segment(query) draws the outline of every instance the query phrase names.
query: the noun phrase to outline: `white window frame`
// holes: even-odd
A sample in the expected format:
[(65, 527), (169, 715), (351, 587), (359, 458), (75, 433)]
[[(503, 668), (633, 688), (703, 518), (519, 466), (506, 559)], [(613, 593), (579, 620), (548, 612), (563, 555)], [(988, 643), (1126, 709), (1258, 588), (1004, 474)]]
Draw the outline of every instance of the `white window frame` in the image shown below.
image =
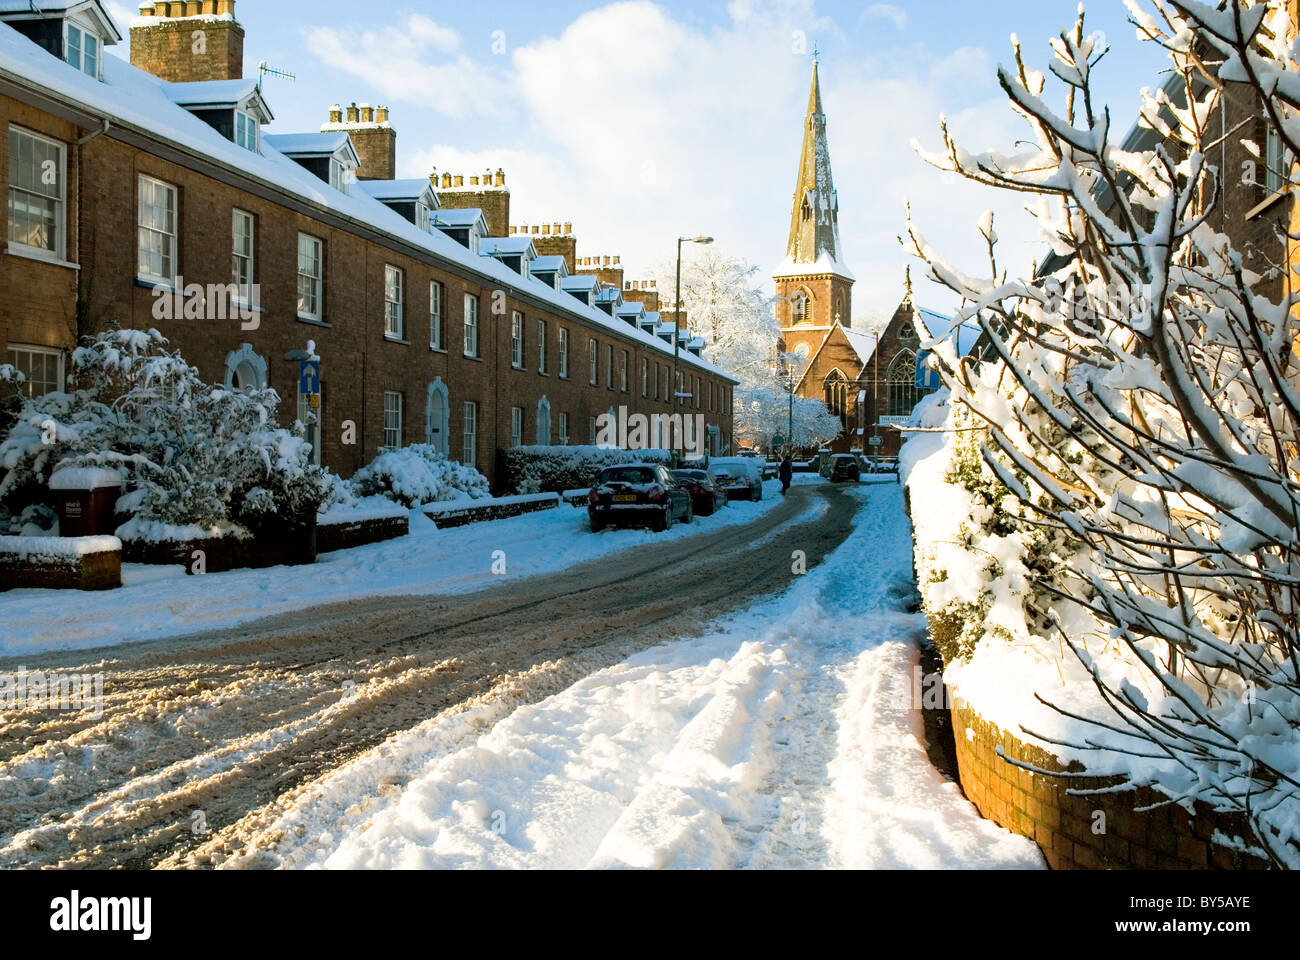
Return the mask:
[(524, 408), (515, 406), (511, 408), (511, 426), (510, 445), (511, 449), (521, 447), (523, 443), (524, 419)]
[(250, 113), (244, 110), (236, 109), (234, 124), (234, 143), (254, 153), (260, 152), (260, 132), (257, 119)]
[(538, 353), (538, 366), (537, 370), (540, 375), (548, 375), (547, 338), (547, 322), (543, 319), (539, 319), (537, 325)]
[(464, 299), (464, 356), (475, 359), (479, 358), (479, 318), (478, 311), (479, 305), (478, 296), (466, 292)]
[(463, 409), (462, 432), (463, 453), (461, 465), (472, 468), (477, 466), (477, 403), (473, 401), (465, 401)]
[(42, 396), (51, 392), (65, 392), (66, 378), (64, 351), (60, 349), (19, 343), (12, 343), (7, 347), (4, 362), (20, 370), (16, 354), (28, 354), (34, 357), (38, 356), (55, 359), (56, 379), (54, 389), (40, 394), (30, 393), (28, 389), (33, 382), (29, 377), (18, 389), (23, 396)]
[(567, 328), (560, 328), (559, 335), (559, 370), (558, 374), (560, 378), (567, 379), (569, 375), (569, 332)]
[(519, 311), (513, 311), (511, 325), (512, 367), (517, 370), (524, 370), (524, 315)]
[(567, 413), (561, 412), (558, 416), (559, 434), (558, 441), (560, 446), (569, 446), (569, 417)]
[(430, 282), (430, 350), (444, 351), (443, 308), (443, 299), (444, 289), (442, 283), (435, 280)]
[(591, 386), (599, 386), (599, 344), (593, 337), (589, 342), (589, 381)]
[[(82, 73), (97, 80), (102, 80), (103, 52), (104, 48), (103, 39), (97, 32), (89, 28), (82, 22), (69, 19), (64, 21), (64, 61)], [(93, 54), (94, 66), (93, 70), (86, 70), (86, 42), (87, 37), (93, 44), (95, 49)], [(72, 60), (72, 34), (74, 30), (82, 37), (82, 42), (78, 48), (77, 60)]]
[(424, 232), (428, 233), (432, 230), (431, 217), (431, 211), (428, 205), (421, 200), (417, 200), (415, 204), (415, 214), (416, 226)]
[(386, 449), (399, 450), (403, 448), (404, 432), (404, 395), (398, 391), (384, 391), (384, 445)]
[(596, 445), (597, 439), (597, 418), (593, 416), (589, 416), (589, 444), (593, 446)]
[[(255, 269), (256, 219), (253, 214), (235, 207), (232, 211), (232, 281), (238, 288), (238, 297), (245, 304), (252, 304), (252, 288), (256, 282), (255, 277)], [(247, 255), (240, 253), (240, 247), (243, 240), (247, 241)], [(241, 224), (247, 228), (246, 238), (240, 233)], [(246, 274), (241, 274), (241, 266), (246, 267)]]
[(649, 359), (643, 356), (641, 366), (641, 395), (643, 399), (649, 397)]
[(385, 264), (385, 290), (384, 294), (385, 314), (384, 336), (387, 340), (401, 342), (405, 340), (405, 316), (404, 312), (405, 280), (402, 268), (389, 264)]
[(625, 393), (629, 393), (629, 351), (625, 350), (620, 350), (620, 392)]
[[(323, 315), (324, 275), (324, 241), (309, 234), (299, 232), (298, 237), (298, 277), (299, 293), (298, 318), (322, 323)], [(315, 300), (316, 310), (312, 311), (303, 309), (302, 289), (304, 280), (313, 285), (312, 294)], [(304, 269), (304, 241), (308, 242), (309, 248), (314, 249), (316, 274)]]
[[(34, 195), (54, 202), (54, 220), (55, 232), (51, 250), (8, 238), (9, 246), (43, 259), (67, 260), (67, 144), (20, 127), (10, 125), (8, 133), (11, 159), (15, 136), (26, 137), (56, 149), (58, 154), (58, 197), (46, 197), (41, 194)], [(26, 194), (31, 192), (14, 185), (10, 178), (7, 197), (8, 221), (13, 224), (13, 204), (16, 190)]]
[(345, 194), (349, 194), (349, 182), (347, 174), (348, 172), (342, 161), (335, 157), (330, 159), (329, 178), (330, 186), (339, 192)]
[(606, 370), (605, 383), (606, 389), (612, 390), (614, 386), (614, 371), (613, 358), (614, 356), (612, 344), (606, 344), (605, 351), (605, 362)]
[[(138, 277), (143, 281), (170, 286), (174, 286), (178, 272), (179, 190), (175, 185), (141, 173), (137, 181), (137, 265)], [(145, 223), (143, 215), (145, 206), (144, 188), (147, 184), (171, 199), (170, 213), (172, 218), (172, 229), (170, 233)], [(170, 275), (149, 272), (139, 263), (143, 250), (141, 242), (144, 231), (164, 238), (168, 242), (162, 255), (168, 262)]]

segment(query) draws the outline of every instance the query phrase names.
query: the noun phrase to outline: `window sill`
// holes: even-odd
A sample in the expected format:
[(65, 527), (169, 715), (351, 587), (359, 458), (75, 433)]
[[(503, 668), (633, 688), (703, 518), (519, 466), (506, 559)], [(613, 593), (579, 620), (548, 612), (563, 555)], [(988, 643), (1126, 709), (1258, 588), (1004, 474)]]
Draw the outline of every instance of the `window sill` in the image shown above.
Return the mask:
[(322, 320), (301, 315), (296, 316), (298, 322), (314, 326), (325, 328), (331, 328), (332, 324)]
[(527, 368), (523, 366), (512, 364), (511, 367), (512, 371), (519, 372), (527, 372)]
[(465, 354), (464, 359), (480, 363), (484, 362), (483, 357)]
[(8, 255), (23, 259), (46, 264), (52, 266), (77, 271), (81, 269), (80, 265), (53, 255), (38, 248), (32, 248), (7, 244), (4, 250)]
[(448, 351), (445, 349), (431, 346), (429, 352), (444, 355), (448, 355)]
[(410, 341), (386, 335), (384, 337), (384, 341), (390, 343), (407, 346), (411, 345)]
[(137, 276), (134, 282), (136, 286), (156, 292), (160, 291), (164, 293), (174, 293), (178, 292), (175, 288), (174, 281), (163, 280), (159, 279), (153, 279)]
[(1284, 188), (1274, 193), (1244, 215), (1244, 220), (1249, 221), (1254, 219), (1266, 212), (1291, 193), (1290, 188)]

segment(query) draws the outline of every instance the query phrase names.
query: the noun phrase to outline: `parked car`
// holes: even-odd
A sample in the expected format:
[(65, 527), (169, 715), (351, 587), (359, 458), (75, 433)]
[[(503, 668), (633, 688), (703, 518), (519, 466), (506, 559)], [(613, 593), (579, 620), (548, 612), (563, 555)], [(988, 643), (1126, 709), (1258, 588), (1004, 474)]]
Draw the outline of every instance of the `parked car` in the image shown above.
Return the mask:
[(717, 510), (726, 505), (728, 500), (726, 487), (714, 476), (705, 470), (685, 470), (674, 470), (673, 475), (691, 497), (694, 514), (701, 516), (712, 516)]
[(856, 457), (846, 454), (838, 454), (832, 456), (822, 468), (821, 475), (831, 483), (848, 482), (859, 483), (861, 478), (861, 468)]
[(589, 496), (589, 515), (592, 532), (599, 532), (607, 526), (648, 526), (658, 533), (668, 529), (678, 520), (690, 524), (694, 516), (691, 496), (678, 482), (665, 466), (657, 464), (629, 464), (604, 469)]
[(755, 502), (761, 501), (763, 497), (763, 460), (756, 458), (740, 456), (727, 458), (713, 458), (709, 465), (708, 472), (723, 481), (729, 500), (749, 500)]

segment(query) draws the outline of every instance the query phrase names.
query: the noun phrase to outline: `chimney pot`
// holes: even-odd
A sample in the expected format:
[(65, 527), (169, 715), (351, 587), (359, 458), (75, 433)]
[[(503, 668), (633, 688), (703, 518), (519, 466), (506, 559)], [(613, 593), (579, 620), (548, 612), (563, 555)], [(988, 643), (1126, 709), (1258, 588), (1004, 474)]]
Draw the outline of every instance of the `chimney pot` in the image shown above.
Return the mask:
[(476, 176), (470, 176), (470, 185), (475, 186), (479, 184), (479, 178)]
[(358, 122), (358, 105), (353, 101), (347, 108), (346, 112), (347, 122), (350, 123), (354, 123)]
[(531, 233), (535, 235), (539, 235), (539, 227), (535, 225), (531, 229)]
[(542, 226), (542, 234), (548, 236), (551, 234), (551, 228), (549, 224)]
[(459, 175), (459, 174), (454, 177), (454, 187), (464, 187), (464, 175)]
[(505, 186), (505, 174), (502, 168), (498, 168), (496, 172), (494, 181), (496, 186)]
[(444, 188), (450, 188), (452, 185), (452, 176), (448, 173), (443, 173), (441, 185)]
[(621, 256), (613, 256), (613, 262), (615, 266), (620, 265), (621, 261)]
[(572, 223), (565, 223), (564, 228), (564, 232), (566, 236), (572, 235)]
[(377, 122), (382, 123), (388, 122), (389, 118), (389, 108), (386, 106), (380, 106), (377, 110)]

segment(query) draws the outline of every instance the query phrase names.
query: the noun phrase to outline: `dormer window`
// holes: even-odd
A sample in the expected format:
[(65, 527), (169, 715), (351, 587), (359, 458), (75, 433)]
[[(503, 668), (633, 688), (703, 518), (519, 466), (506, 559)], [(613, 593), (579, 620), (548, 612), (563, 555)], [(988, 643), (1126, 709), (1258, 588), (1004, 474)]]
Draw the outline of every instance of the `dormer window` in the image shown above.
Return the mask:
[(101, 41), (97, 35), (69, 21), (66, 26), (66, 51), (65, 60), (76, 69), (98, 80), (100, 76), (101, 52)]
[(257, 121), (252, 115), (242, 111), (236, 111), (235, 135), (235, 142), (240, 146), (253, 152), (259, 152), (259, 127)]

